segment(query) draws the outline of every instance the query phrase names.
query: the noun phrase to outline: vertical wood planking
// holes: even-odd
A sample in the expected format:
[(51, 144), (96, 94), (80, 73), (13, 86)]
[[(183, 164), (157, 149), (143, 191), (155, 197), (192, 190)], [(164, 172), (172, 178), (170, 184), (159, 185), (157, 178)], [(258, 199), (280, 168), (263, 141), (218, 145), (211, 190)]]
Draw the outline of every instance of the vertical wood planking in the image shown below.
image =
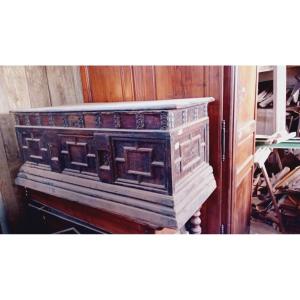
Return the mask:
[(182, 79), (181, 67), (173, 66), (155, 66), (156, 87), (157, 99), (163, 99), (182, 98), (184, 94), (184, 91)]
[(79, 90), (79, 86), (81, 87), (80, 73), (77, 76), (76, 72), (78, 72), (79, 67), (67, 66), (47, 66), (46, 69), (51, 100), (53, 106), (58, 105), (63, 105), (81, 103), (83, 98), (82, 93), (82, 89)]
[(131, 101), (135, 100), (135, 96), (134, 91), (132, 67), (128, 66), (122, 66), (124, 67), (120, 67), (120, 71), (122, 88), (123, 101)]
[(86, 103), (93, 102), (91, 91), (90, 81), (89, 76), (89, 67), (87, 66), (80, 66), (80, 72), (82, 85), (83, 101)]
[(2, 194), (12, 230), (16, 230), (22, 214), (22, 199), (24, 196), (13, 184), (16, 173), (21, 163), (18, 150), (15, 134), (13, 116), (9, 114), (10, 110), (21, 108), (39, 107), (43, 106), (82, 103), (82, 92), (79, 67), (56, 67), (34, 66), (1, 66), (0, 69), (0, 190)]
[[(84, 98), (85, 102), (89, 102), (90, 98), (94, 102), (109, 102), (132, 101), (135, 99), (134, 93), (133, 78), (132, 68), (129, 66), (90, 66), (86, 68), (81, 68), (81, 77), (86, 79), (83, 82), (84, 93), (85, 97)], [(90, 89), (90, 92), (86, 91), (89, 85)]]
[(20, 157), (18, 149), (17, 142), (14, 125), (15, 125), (15, 122), (12, 114), (0, 114), (0, 133), (3, 140), (3, 145), (6, 153), (6, 157), (9, 164), (14, 166), (16, 165), (19, 166), (18, 162)]
[(134, 66), (132, 67), (133, 71), (134, 87), (135, 95), (135, 99), (138, 100), (155, 100), (157, 99), (156, 90), (155, 67), (153, 66)]
[(205, 80), (204, 75), (204, 66), (155, 66), (156, 87), (157, 99), (165, 99), (203, 97), (204, 95)]
[(2, 66), (0, 69), (0, 113), (8, 113), (8, 111), (14, 109), (30, 107), (30, 100), (27, 83), (26, 75), (24, 66)]
[(3, 141), (2, 132), (0, 132), (0, 191), (2, 195), (4, 204), (10, 225), (11, 225), (13, 230), (16, 226), (17, 220), (19, 216), (20, 210), (20, 204), (17, 199), (15, 191), (13, 185), (13, 180), (11, 176), (10, 171), (9, 165), (7, 159), (7, 154), (5, 148), (4, 142)]
[(29, 95), (31, 107), (51, 106), (50, 94), (49, 91), (47, 75), (45, 66), (26, 66), (25, 69), (26, 76)]

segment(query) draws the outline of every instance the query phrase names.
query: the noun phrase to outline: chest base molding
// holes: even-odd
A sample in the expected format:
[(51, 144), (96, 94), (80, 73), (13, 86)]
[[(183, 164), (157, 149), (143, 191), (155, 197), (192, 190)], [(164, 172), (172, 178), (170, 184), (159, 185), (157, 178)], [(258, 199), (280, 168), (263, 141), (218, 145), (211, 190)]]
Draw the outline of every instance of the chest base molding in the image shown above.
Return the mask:
[(54, 173), (46, 167), (36, 166), (26, 162), (21, 168), (16, 179), (16, 184), (28, 188), (64, 199), (106, 211), (133, 219), (153, 227), (164, 227), (178, 229), (183, 227), (190, 217), (190, 211), (196, 210), (203, 204), (204, 200), (212, 193), (216, 186), (211, 167), (207, 164), (198, 168), (189, 179), (184, 188), (173, 196), (144, 191), (140, 191), (120, 186), (114, 186), (89, 179), (78, 178), (71, 175)]

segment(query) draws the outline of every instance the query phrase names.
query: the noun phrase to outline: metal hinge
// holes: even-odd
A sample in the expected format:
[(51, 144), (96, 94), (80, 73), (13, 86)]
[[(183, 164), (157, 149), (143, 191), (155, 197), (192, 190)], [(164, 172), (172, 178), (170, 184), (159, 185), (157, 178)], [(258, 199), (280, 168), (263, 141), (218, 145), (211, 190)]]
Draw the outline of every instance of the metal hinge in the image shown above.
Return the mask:
[(222, 150), (221, 157), (221, 161), (224, 162), (226, 158), (226, 151), (225, 153), (226, 149), (226, 121), (224, 120), (222, 120), (221, 135), (221, 146)]
[(221, 223), (220, 230), (220, 234), (226, 234), (226, 225), (222, 224)]

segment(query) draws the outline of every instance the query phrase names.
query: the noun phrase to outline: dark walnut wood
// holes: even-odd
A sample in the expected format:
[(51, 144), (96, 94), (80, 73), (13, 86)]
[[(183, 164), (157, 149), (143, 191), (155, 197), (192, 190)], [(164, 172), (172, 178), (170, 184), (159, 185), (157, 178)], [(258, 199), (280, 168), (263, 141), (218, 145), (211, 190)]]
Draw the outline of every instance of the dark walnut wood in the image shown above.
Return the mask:
[(202, 205), (216, 187), (212, 169), (208, 163), (208, 126), (207, 105), (214, 98), (200, 98), (157, 101), (148, 101), (125, 103), (114, 103), (53, 107), (14, 111), (16, 122), (16, 132), (24, 163), (20, 170), (16, 179), (16, 184), (47, 194), (128, 218), (155, 228), (162, 227), (180, 229)]

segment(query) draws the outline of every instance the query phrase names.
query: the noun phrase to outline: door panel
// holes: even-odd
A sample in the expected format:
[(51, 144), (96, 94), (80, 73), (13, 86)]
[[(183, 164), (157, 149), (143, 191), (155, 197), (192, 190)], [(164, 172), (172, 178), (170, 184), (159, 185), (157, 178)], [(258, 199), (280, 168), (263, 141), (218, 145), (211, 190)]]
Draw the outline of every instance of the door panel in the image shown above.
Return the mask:
[(212, 194), (204, 204), (201, 209), (201, 225), (203, 233), (213, 233), (215, 234), (220, 233), (221, 229), (222, 189), (223, 184), (222, 177), (222, 163), (221, 154), (222, 150), (221, 143), (221, 132), (223, 113), (223, 78), (224, 66), (207, 66), (204, 68), (205, 76), (205, 83), (204, 96), (212, 96), (216, 100), (208, 105), (209, 123), (209, 158), (210, 164), (213, 168), (217, 187)]
[(256, 67), (250, 66), (239, 66), (232, 69), (233, 73), (234, 83), (233, 101), (234, 101), (232, 116), (233, 117), (232, 156), (232, 181), (231, 185), (232, 193), (230, 219), (230, 233), (249, 233), (250, 225), (251, 193), (252, 182), (253, 162), (255, 147), (255, 128), (256, 106), (257, 76), (257, 71)]

